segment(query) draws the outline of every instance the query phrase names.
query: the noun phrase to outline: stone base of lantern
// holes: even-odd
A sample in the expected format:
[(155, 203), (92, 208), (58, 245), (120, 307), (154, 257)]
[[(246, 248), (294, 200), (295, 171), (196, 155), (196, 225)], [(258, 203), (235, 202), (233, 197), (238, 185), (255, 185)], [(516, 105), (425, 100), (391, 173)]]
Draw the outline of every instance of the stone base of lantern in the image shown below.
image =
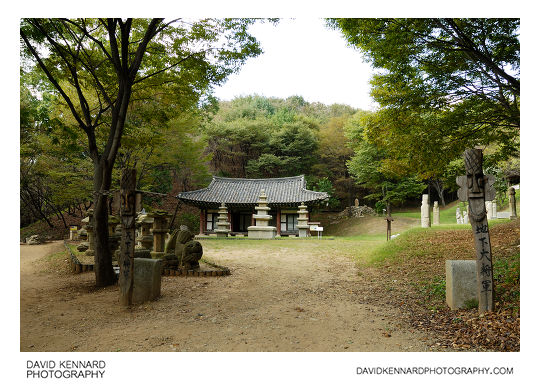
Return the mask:
[(164, 251), (160, 252), (151, 251), (150, 254), (151, 258), (154, 259), (163, 259), (165, 252)]
[(228, 228), (223, 230), (217, 229), (216, 231), (215, 229), (216, 236), (219, 237), (227, 237), (229, 232)]
[(298, 236), (301, 237), (306, 237), (310, 236), (310, 226), (308, 225), (297, 225), (299, 233)]
[(248, 228), (248, 238), (261, 239), (271, 239), (276, 237), (277, 231), (276, 227), (270, 226), (251, 226), (249, 227)]

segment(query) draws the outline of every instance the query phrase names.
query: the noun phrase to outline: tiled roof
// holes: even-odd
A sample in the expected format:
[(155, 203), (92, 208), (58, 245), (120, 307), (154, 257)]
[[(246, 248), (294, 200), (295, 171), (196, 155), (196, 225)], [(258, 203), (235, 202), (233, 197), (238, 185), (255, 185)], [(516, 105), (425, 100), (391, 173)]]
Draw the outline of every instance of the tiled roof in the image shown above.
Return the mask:
[(262, 189), (266, 192), (268, 205), (285, 204), (300, 204), (301, 202), (308, 203), (323, 200), (328, 198), (327, 193), (307, 190), (304, 175), (281, 178), (257, 179), (227, 178), (214, 176), (208, 187), (198, 190), (178, 193), (177, 198), (187, 203), (198, 205), (214, 205), (224, 203), (227, 205), (255, 205)]

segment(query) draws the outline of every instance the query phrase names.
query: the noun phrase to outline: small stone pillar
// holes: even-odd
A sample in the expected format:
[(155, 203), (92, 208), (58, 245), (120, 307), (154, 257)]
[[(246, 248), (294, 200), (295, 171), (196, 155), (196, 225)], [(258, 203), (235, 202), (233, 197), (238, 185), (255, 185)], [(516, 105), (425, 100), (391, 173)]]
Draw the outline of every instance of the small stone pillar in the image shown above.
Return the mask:
[(438, 201), (434, 201), (433, 212), (433, 225), (440, 225), (440, 211), (438, 203)]
[(485, 206), (487, 214), (487, 219), (489, 220), (493, 218), (493, 210), (492, 201), (485, 201)]
[(467, 210), (465, 211), (463, 215), (462, 222), (464, 224), (468, 224), (469, 222), (469, 216), (468, 207), (467, 205)]
[(354, 205), (355, 207), (359, 207), (359, 202), (358, 198), (355, 198)]
[(492, 217), (493, 219), (497, 219), (497, 205), (496, 201), (493, 201), (492, 204)]
[(299, 237), (308, 237), (310, 234), (309, 230), (310, 226), (308, 224), (308, 213), (307, 206), (306, 206), (303, 201), (299, 207), (298, 205), (298, 216), (299, 214), (298, 221), (298, 225), (297, 225), (299, 232)]
[(134, 258), (134, 268), (133, 273), (134, 277), (133, 282), (134, 282), (132, 300), (133, 305), (157, 299), (160, 295), (161, 287), (161, 267), (162, 261), (142, 258)]
[(157, 259), (161, 259), (164, 255), (165, 237), (168, 232), (167, 225), (167, 220), (172, 216), (163, 210), (158, 210), (147, 215), (153, 219), (153, 225), (152, 229), (153, 239), (153, 250), (150, 254), (152, 258)]
[(448, 306), (453, 310), (464, 308), (468, 302), (472, 304), (472, 301), (478, 300), (477, 289), (476, 260), (446, 260), (446, 301)]
[(510, 219), (517, 219), (517, 211), (515, 195), (515, 191), (514, 187), (510, 187), (508, 190), (509, 200), (509, 204), (511, 211)]
[(217, 237), (227, 237), (230, 230), (230, 222), (228, 222), (228, 212), (227, 208), (223, 202), (222, 204), (219, 208), (218, 212), (219, 214), (218, 218), (217, 225), (218, 228), (215, 230)]
[(153, 243), (153, 236), (151, 233), (151, 228), (153, 224), (153, 218), (149, 217), (148, 214), (140, 214), (137, 219), (137, 224), (140, 229), (140, 233), (136, 240), (139, 244), (136, 248), (136, 250), (142, 250), (140, 251), (147, 250), (149, 253), (152, 249)]
[(87, 240), (89, 248), (85, 251), (85, 255), (89, 256), (93, 256), (95, 252), (94, 250), (95, 244), (94, 236), (93, 217), (93, 209), (89, 209), (87, 212), (87, 217), (85, 218), (81, 221), (84, 225), (87, 233)]
[(456, 218), (457, 224), (463, 224), (462, 220), (461, 211), (459, 207), (456, 207)]
[(428, 194), (424, 194), (422, 195), (421, 216), (421, 227), (423, 228), (427, 228), (431, 226), (430, 220), (429, 209), (429, 196)]
[(273, 216), (267, 214), (270, 209), (267, 204), (267, 197), (264, 191), (265, 190), (261, 190), (259, 198), (257, 202), (258, 206), (254, 207), (258, 214), (254, 214), (252, 218), (255, 220), (255, 226), (248, 226), (248, 238), (265, 238), (267, 239), (276, 237), (277, 230), (276, 227), (267, 225)]

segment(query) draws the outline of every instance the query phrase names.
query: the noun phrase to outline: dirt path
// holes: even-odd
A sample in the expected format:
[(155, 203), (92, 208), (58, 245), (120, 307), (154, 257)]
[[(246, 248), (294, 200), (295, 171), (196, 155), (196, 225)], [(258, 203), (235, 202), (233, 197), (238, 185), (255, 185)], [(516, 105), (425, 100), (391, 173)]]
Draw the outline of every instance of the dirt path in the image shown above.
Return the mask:
[(261, 248), (251, 248), (251, 242), (239, 248), (237, 241), (224, 242), (207, 240), (203, 242), (206, 258), (231, 269), (232, 275), (221, 277), (162, 277), (162, 297), (158, 300), (126, 310), (119, 305), (117, 288), (94, 289), (94, 273), (71, 275), (63, 271), (43, 271), (47, 265), (43, 257), (64, 247), (60, 242), (36, 246), (21, 245), (21, 351), (428, 351), (431, 344), (428, 337), (394, 322), (397, 317), (393, 308), (363, 304), (370, 295), (369, 287), (362, 282), (352, 261), (342, 256), (318, 252), (322, 248), (332, 250), (332, 241), (310, 241), (302, 249), (282, 247), (282, 241), (269, 241), (263, 257), (257, 255)]

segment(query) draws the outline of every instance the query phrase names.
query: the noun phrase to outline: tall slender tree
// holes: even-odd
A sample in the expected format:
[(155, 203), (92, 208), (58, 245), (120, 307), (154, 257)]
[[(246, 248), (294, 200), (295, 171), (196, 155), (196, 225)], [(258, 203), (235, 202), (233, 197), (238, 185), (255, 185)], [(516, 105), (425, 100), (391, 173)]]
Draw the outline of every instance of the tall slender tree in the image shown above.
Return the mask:
[(95, 264), (96, 286), (111, 285), (115, 280), (108, 240), (108, 222), (107, 199), (111, 185), (113, 167), (120, 147), (130, 101), (136, 98), (153, 98), (148, 89), (176, 95), (175, 103), (181, 108), (187, 109), (194, 108), (199, 104), (211, 101), (211, 87), (220, 84), (248, 58), (261, 52), (256, 40), (248, 34), (247, 28), (253, 21), (244, 19), (202, 20), (126, 19), (111, 18), (107, 19), (22, 19), (20, 26), (20, 31), (23, 59), (32, 61), (41, 69), (56, 91), (62, 98), (78, 126), (86, 135), (88, 143), (88, 153), (93, 163), (94, 212), (95, 226)]

